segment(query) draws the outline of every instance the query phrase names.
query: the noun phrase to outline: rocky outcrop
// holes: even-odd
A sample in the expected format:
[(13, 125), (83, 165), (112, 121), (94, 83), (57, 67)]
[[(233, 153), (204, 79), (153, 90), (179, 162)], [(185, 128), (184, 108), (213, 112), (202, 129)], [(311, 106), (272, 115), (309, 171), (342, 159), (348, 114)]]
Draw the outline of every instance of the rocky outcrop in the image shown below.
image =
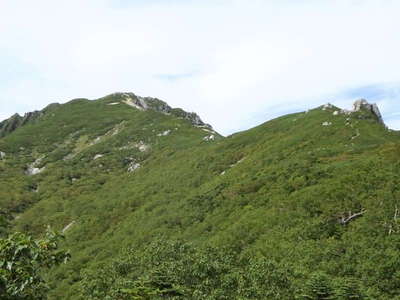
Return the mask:
[(14, 131), (18, 128), (24, 125), (30, 121), (36, 119), (40, 116), (40, 112), (35, 111), (37, 112), (34, 112), (28, 113), (23, 116), (21, 116), (18, 114), (16, 114), (0, 123), (0, 137), (3, 137), (9, 134)]
[(54, 109), (58, 107), (60, 104), (56, 103), (54, 103), (47, 106), (47, 107), (40, 111), (29, 112), (25, 114), (22, 116), (18, 114), (15, 114), (11, 117), (1, 122), (0, 123), (0, 138), (6, 136), (20, 127), (32, 122), (35, 121), (43, 116), (49, 111)]
[(215, 135), (208, 135), (210, 136), (206, 136), (202, 139), (205, 141), (214, 141), (215, 139)]
[(128, 167), (128, 172), (131, 172), (129, 173), (133, 172), (141, 167), (141, 164), (134, 161), (130, 163)]
[(366, 110), (374, 114), (380, 123), (384, 124), (384, 122), (382, 116), (378, 107), (376, 103), (372, 104), (368, 103), (368, 101), (364, 99), (358, 99), (353, 105), (353, 111), (356, 112), (364, 110)]
[(170, 134), (171, 132), (171, 130), (167, 130), (158, 134), (156, 135), (160, 137), (162, 136), (166, 136)]
[(325, 112), (325, 110), (334, 108), (334, 107), (331, 103), (327, 103), (322, 106), (322, 110), (324, 110)]
[(42, 161), (45, 157), (43, 156), (37, 159), (32, 163), (27, 166), (25, 173), (26, 175), (31, 176), (36, 175), (42, 172), (47, 168), (44, 165), (41, 169), (39, 166), (42, 162)]
[[(378, 122), (384, 125), (384, 122), (382, 116), (378, 107), (376, 103), (370, 104), (367, 100), (363, 99), (359, 99), (354, 102), (352, 110), (341, 109), (333, 111), (333, 115), (336, 116), (342, 114), (350, 116), (354, 113), (362, 112), (366, 112), (370, 114), (359, 114), (358, 117), (361, 118), (367, 118), (372, 115)], [(332, 111), (332, 109), (339, 109), (329, 103), (322, 106), (322, 110), (328, 110)]]
[(139, 110), (145, 111), (146, 110), (152, 110), (166, 114), (175, 116), (179, 118), (182, 118), (187, 120), (196, 126), (202, 126), (206, 128), (213, 128), (208, 124), (204, 123), (201, 119), (196, 113), (192, 112), (187, 112), (179, 108), (172, 108), (165, 102), (159, 99), (150, 97), (144, 97), (138, 96), (133, 93), (115, 93), (104, 98), (112, 97), (113, 101), (107, 105), (111, 104), (115, 105), (115, 99), (122, 98), (122, 102)]

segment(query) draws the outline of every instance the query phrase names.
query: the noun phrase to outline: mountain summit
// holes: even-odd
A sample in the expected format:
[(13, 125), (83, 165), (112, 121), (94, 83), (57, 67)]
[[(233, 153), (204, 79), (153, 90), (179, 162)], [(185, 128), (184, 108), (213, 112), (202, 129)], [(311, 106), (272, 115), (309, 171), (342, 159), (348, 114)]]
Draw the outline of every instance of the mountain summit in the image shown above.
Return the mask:
[(173, 109), (165, 102), (159, 99), (150, 97), (144, 97), (138, 96), (133, 93), (114, 93), (104, 98), (108, 101), (112, 101), (116, 100), (118, 102), (112, 102), (108, 105), (116, 105), (121, 102), (140, 110), (152, 110), (166, 114), (171, 114), (189, 120), (193, 125), (197, 126), (206, 127), (211, 129), (210, 125), (203, 122), (197, 114), (193, 112), (189, 113), (181, 109), (177, 108)]
[(376, 103), (372, 104), (368, 103), (368, 101), (364, 99), (362, 99), (355, 101), (355, 103), (353, 105), (353, 110), (356, 112), (363, 110), (363, 109), (369, 111), (374, 114), (380, 123), (384, 124), (384, 122), (382, 116), (378, 107)]
[(342, 109), (338, 108), (333, 105), (329, 103), (326, 104), (322, 106), (323, 111), (324, 110), (329, 110), (333, 111), (333, 114), (336, 115), (342, 114), (345, 115), (353, 115), (357, 117), (358, 118), (371, 118), (371, 117), (375, 119), (380, 123), (384, 125), (385, 125), (382, 116), (378, 107), (376, 103), (372, 104), (370, 104), (367, 100), (363, 99), (358, 99), (360, 100), (356, 100), (353, 104), (353, 108), (352, 110)]

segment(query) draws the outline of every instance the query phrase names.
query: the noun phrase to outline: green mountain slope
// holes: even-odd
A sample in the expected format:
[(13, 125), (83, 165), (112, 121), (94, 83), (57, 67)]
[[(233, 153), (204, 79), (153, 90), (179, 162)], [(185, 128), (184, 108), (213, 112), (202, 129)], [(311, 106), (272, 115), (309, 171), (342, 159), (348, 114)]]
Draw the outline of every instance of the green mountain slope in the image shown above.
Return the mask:
[[(133, 94), (118, 93), (93, 101), (78, 99), (43, 112), (39, 118), (16, 128), (0, 139), (0, 150), (3, 154), (0, 163), (0, 205), (9, 222), (9, 230), (20, 230), (40, 234), (48, 224), (66, 234), (65, 248), (71, 250), (72, 261), (48, 274), (52, 286), (51, 299), (87, 299), (81, 284), (89, 277), (115, 265), (115, 260), (131, 257), (123, 251), (130, 248), (138, 262), (124, 263), (126, 270), (114, 273), (121, 278), (138, 278), (145, 273), (151, 278), (163, 270), (163, 279), (177, 290), (163, 298), (192, 299), (291, 299), (305, 297), (306, 287), (326, 280), (350, 295), (351, 288), (371, 299), (395, 299), (400, 293), (399, 261), (400, 225), (397, 218), (399, 201), (400, 141), (398, 132), (388, 130), (382, 123), (376, 109), (362, 101), (354, 112), (343, 111), (329, 104), (312, 110), (280, 117), (252, 129), (223, 138), (194, 114), (171, 108), (159, 99), (137, 97)], [(182, 243), (194, 251), (177, 248), (176, 243)], [(161, 270), (160, 264), (167, 261), (171, 264)], [(204, 272), (204, 265), (212, 265), (212, 269)], [(102, 285), (112, 285), (114, 281), (110, 280)], [(95, 299), (103, 299), (101, 292)]]

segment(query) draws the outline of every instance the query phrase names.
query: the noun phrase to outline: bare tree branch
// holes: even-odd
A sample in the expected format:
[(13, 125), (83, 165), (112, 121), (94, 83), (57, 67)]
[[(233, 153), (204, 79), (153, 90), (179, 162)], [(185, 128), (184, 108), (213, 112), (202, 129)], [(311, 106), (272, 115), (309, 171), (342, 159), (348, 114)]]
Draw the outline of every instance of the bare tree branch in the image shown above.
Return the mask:
[(342, 216), (339, 221), (340, 224), (345, 225), (351, 221), (363, 215), (366, 211), (367, 210), (362, 210), (362, 211), (352, 214), (350, 210), (347, 215), (348, 216), (342, 215)]

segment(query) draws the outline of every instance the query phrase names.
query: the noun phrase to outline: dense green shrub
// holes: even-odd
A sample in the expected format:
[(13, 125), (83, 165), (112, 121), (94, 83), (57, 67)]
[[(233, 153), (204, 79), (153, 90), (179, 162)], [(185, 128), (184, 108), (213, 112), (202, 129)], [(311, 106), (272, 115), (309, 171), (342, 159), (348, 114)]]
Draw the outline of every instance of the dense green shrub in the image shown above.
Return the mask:
[(35, 240), (31, 237), (22, 233), (13, 233), (8, 238), (0, 239), (0, 299), (9, 300), (20, 300), (25, 299), (32, 300), (45, 299), (49, 288), (42, 276), (42, 272), (47, 269), (65, 262), (69, 259), (69, 255), (66, 251), (58, 250), (59, 239), (63, 237), (49, 229), (44, 238)]

